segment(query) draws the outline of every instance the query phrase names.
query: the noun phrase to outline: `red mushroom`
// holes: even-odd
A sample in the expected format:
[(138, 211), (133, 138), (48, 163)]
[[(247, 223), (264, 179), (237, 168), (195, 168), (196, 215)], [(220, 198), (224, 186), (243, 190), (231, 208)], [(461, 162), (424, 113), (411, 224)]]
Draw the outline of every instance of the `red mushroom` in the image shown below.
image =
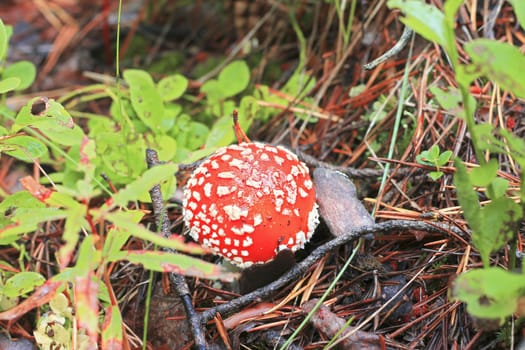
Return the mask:
[(185, 221), (190, 230), (189, 234), (198, 242), (237, 265), (243, 267), (264, 263), (273, 259), (280, 250), (289, 249), (294, 252), (302, 247), (311, 237), (319, 221), (315, 192), (308, 168), (293, 153), (282, 147), (254, 142), (248, 142), (221, 148), (199, 166), (193, 173), (184, 192), (183, 208)]

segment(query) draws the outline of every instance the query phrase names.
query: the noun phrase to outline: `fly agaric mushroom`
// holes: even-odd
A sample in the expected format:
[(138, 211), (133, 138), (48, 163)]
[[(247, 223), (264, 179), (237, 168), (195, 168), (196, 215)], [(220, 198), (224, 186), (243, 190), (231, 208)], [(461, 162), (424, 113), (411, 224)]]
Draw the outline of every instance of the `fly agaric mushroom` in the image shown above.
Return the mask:
[[(192, 238), (233, 263), (243, 268), (271, 261), (280, 250), (289, 249), (293, 252), (304, 247), (311, 237), (319, 221), (315, 192), (308, 168), (293, 153), (282, 147), (255, 142), (243, 142), (221, 148), (196, 168), (189, 180), (184, 192), (183, 206), (185, 223), (189, 227)], [(235, 128), (239, 140), (239, 135), (246, 137), (238, 126), (234, 113)]]

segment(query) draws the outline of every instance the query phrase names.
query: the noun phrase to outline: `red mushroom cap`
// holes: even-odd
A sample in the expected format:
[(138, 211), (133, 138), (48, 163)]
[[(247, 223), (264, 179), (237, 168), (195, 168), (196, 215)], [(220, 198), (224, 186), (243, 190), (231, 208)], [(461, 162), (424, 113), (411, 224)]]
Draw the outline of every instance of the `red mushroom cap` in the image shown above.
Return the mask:
[(193, 173), (184, 192), (184, 219), (190, 230), (189, 233), (193, 238), (219, 255), (242, 267), (268, 262), (273, 259), (280, 250), (289, 249), (294, 252), (303, 246), (311, 237), (319, 221), (315, 192), (308, 168), (292, 153), (284, 148), (255, 142), (250, 142), (221, 148), (199, 166)]

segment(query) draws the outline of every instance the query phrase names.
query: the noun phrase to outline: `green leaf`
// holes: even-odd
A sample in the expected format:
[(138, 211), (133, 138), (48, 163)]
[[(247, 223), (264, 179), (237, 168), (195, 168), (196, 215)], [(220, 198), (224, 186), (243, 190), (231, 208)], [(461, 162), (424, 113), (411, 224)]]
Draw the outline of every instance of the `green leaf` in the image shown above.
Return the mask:
[(505, 129), (500, 129), (499, 132), (505, 139), (507, 143), (511, 150), (511, 154), (514, 159), (519, 163), (522, 168), (525, 168), (525, 140), (518, 136), (513, 134)]
[(443, 172), (439, 171), (432, 171), (434, 172), (429, 172), (429, 174), (428, 174), (431, 179), (435, 181), (442, 177), (444, 174)]
[(211, 279), (218, 279), (231, 282), (237, 277), (237, 274), (228, 272), (223, 268), (217, 265), (212, 264), (199, 259), (184, 255), (164, 252), (160, 251), (148, 251), (142, 250), (140, 251), (123, 251), (112, 257), (112, 261), (126, 260), (136, 264), (142, 264), (147, 269), (159, 272), (173, 272), (189, 276)]
[[(133, 236), (145, 240), (147, 240), (159, 246), (173, 249), (191, 254), (202, 254), (206, 252), (203, 248), (196, 244), (192, 243), (185, 243), (183, 238), (179, 236), (173, 235), (172, 238), (165, 238), (158, 234), (150, 231), (143, 226), (144, 225), (134, 223), (131, 219), (134, 214), (130, 215), (124, 212), (113, 212), (105, 214), (106, 219), (110, 221), (118, 228), (126, 231)], [(96, 211), (93, 211), (93, 216), (97, 215)]]
[(429, 153), (429, 159), (435, 162), (437, 161), (440, 153), (440, 150), (438, 145), (434, 145), (430, 148)]
[(52, 311), (58, 314), (66, 314), (68, 311), (69, 306), (69, 302), (68, 298), (62, 293), (58, 293), (49, 303), (49, 305)]
[(226, 116), (220, 118), (215, 122), (210, 131), (206, 139), (205, 148), (226, 146), (232, 143), (235, 139), (235, 134), (233, 130), (232, 124), (232, 120), (230, 116)]
[(33, 63), (29, 61), (19, 61), (9, 66), (5, 69), (3, 74), (3, 78), (7, 78), (14, 77), (20, 79), (20, 83), (15, 90), (23, 90), (31, 86), (34, 81), (36, 77), (36, 69)]
[(478, 230), (473, 230), (472, 235), (472, 241), (474, 245), (479, 251), (484, 263), (488, 265), (489, 259), (489, 255), (494, 251), (501, 249), (514, 235), (516, 231), (518, 222), (522, 216), (522, 211), (520, 206), (511, 199), (507, 197), (499, 197), (492, 200), (481, 209), (480, 214), (482, 224)]
[(69, 209), (62, 236), (62, 240), (64, 241), (58, 252), (58, 259), (60, 267), (63, 268), (67, 267), (71, 261), (80, 236), (79, 234), (84, 227), (85, 220), (84, 216), (86, 212), (86, 207), (79, 205)]
[(497, 267), (491, 267), (489, 268), (472, 270), (462, 274), (456, 278), (453, 284), (452, 293), (452, 297), (457, 300), (464, 301), (467, 305), (467, 311), (472, 315), (479, 318), (497, 319), (503, 322), (504, 319), (516, 312), (518, 305), (518, 298), (524, 295), (525, 285), (525, 277), (521, 274), (512, 273)]
[(20, 86), (21, 82), (21, 79), (17, 77), (10, 77), (2, 80), (0, 80), (0, 94), (2, 94), (16, 89)]
[(456, 172), (454, 175), (454, 183), (456, 187), (457, 197), (463, 211), (464, 216), (473, 231), (479, 231), (482, 225), (482, 220), (480, 216), (480, 206), (477, 193), (473, 190), (470, 178), (464, 165), (459, 159), (455, 159), (454, 164), (456, 168)]
[(203, 84), (200, 89), (201, 92), (206, 94), (207, 99), (212, 103), (217, 103), (218, 101), (219, 100), (224, 98), (220, 83), (216, 80), (214, 79), (210, 79)]
[(1, 293), (11, 298), (16, 297), (23, 296), (33, 291), (37, 287), (43, 284), (46, 280), (41, 274), (34, 272), (26, 271), (28, 272), (20, 272), (7, 279)]
[(0, 320), (11, 320), (22, 317), (34, 308), (38, 307), (47, 303), (54, 298), (57, 293), (62, 289), (64, 283), (56, 280), (56, 276), (46, 281), (43, 285), (39, 286), (33, 294), (13, 308), (9, 310), (0, 313)]
[(0, 229), (0, 245), (4, 244), (8, 244), (19, 238), (19, 236), (35, 231), (39, 223), (64, 218), (65, 216), (64, 212), (53, 208), (42, 208), (40, 209), (34, 209), (30, 210), (26, 209), (17, 209), (12, 218), (13, 223)]
[(131, 69), (124, 71), (123, 76), (130, 89), (130, 97), (132, 105), (140, 120), (152, 130), (161, 131), (166, 130), (166, 125), (164, 125), (164, 113), (165, 115), (163, 100), (156, 87), (149, 73), (142, 70)]
[(222, 93), (224, 98), (234, 96), (246, 89), (250, 81), (250, 71), (248, 66), (246, 62), (242, 60), (238, 60), (230, 63), (220, 72), (218, 79)]
[[(316, 79), (306, 73), (300, 69), (295, 71), (285, 84), (282, 89), (283, 92), (294, 97), (299, 100), (304, 99), (309, 92), (314, 88), (316, 84)], [(286, 105), (289, 103), (287, 100), (283, 100), (282, 104)]]
[(491, 192), (492, 192), (489, 197), (489, 198), (493, 199), (501, 197), (505, 195), (508, 188), (509, 182), (508, 180), (498, 177), (497, 177), (492, 181), (491, 186)]
[(188, 86), (188, 79), (182, 75), (178, 74), (168, 76), (160, 80), (157, 85), (157, 89), (164, 102), (171, 101), (177, 99), (183, 95), (186, 90)]
[[(128, 231), (116, 228), (117, 227), (111, 227), (108, 232), (106, 240), (104, 242), (102, 253), (103, 257), (111, 256), (119, 252), (127, 241), (131, 235)], [(141, 221), (145, 213), (139, 210), (128, 210), (125, 214), (130, 222), (137, 224)]]
[(388, 7), (393, 8), (397, 8), (401, 10), (405, 16), (402, 20), (403, 23), (411, 28), (426, 39), (437, 43), (447, 48), (447, 39), (446, 35), (447, 27), (444, 14), (434, 6), (426, 4), (420, 0), (389, 0), (387, 3)]
[(519, 23), (523, 30), (525, 30), (525, 2), (521, 0), (509, 0), (509, 1), (512, 5), (517, 18)]
[(494, 40), (484, 39), (476, 39), (465, 44), (465, 51), (470, 55), (472, 62), (468, 67), (470, 71), (475, 71), (477, 74), (485, 76), (497, 83), (506, 90), (510, 91), (518, 97), (525, 98), (525, 80), (522, 78), (523, 74), (523, 67), (525, 67), (525, 55), (516, 47), (512, 45)]
[(490, 161), (481, 166), (473, 168), (469, 174), (470, 180), (473, 186), (484, 187), (488, 186), (495, 178), (497, 174), (498, 168), (498, 163), (496, 159), (491, 159)]
[(21, 191), (13, 194), (3, 199), (0, 203), (0, 213), (4, 213), (11, 209), (25, 208), (32, 209), (38, 209), (45, 208), (46, 205), (34, 197), (27, 191)]
[(205, 82), (201, 87), (201, 91), (207, 95), (208, 100), (212, 102), (212, 105), (219, 100), (222, 100), (236, 95), (244, 90), (248, 87), (250, 80), (250, 73), (249, 68), (245, 61), (234, 61), (227, 65), (220, 73), (217, 80), (211, 79)]
[(443, 11), (448, 22), (452, 25), (455, 23), (455, 16), (460, 7), (464, 2), (464, 0), (446, 0), (443, 6)]
[(20, 110), (16, 117), (15, 123), (11, 128), (12, 133), (17, 132), (25, 127), (30, 126), (40, 130), (44, 134), (54, 143), (67, 146), (78, 145), (82, 142), (84, 135), (82, 129), (75, 124), (71, 116), (61, 104), (52, 99), (48, 99), (44, 97), (38, 97), (32, 99), (24, 106)]
[(455, 88), (451, 88), (447, 91), (443, 90), (436, 86), (431, 86), (429, 89), (434, 96), (440, 106), (452, 115), (465, 119), (465, 112), (463, 106), (462, 97), (459, 91)]
[(188, 129), (189, 138), (186, 147), (191, 150), (195, 150), (201, 147), (205, 142), (210, 131), (208, 127), (205, 124), (197, 122), (192, 122), (189, 126), (189, 131)]
[(6, 55), (8, 46), (8, 42), (9, 38), (8, 33), (6, 29), (6, 27), (1, 19), (0, 20), (0, 62), (5, 60)]
[(28, 162), (32, 162), (42, 157), (47, 154), (47, 147), (40, 141), (32, 137), (24, 135), (18, 135), (1, 140), (0, 145), (0, 153), (4, 153), (21, 160)]
[(102, 332), (101, 349), (123, 349), (123, 341), (122, 328), (123, 322), (121, 313), (118, 305), (110, 305), (105, 311), (103, 323), (101, 329)]
[(149, 169), (139, 178), (135, 180), (113, 196), (112, 207), (119, 206), (127, 206), (128, 202), (136, 200), (145, 190), (149, 190), (155, 185), (174, 177), (178, 168), (178, 164), (162, 164)]
[(449, 150), (447, 150), (440, 154), (437, 160), (438, 165), (441, 166), (445, 166), (449, 161), (453, 153)]

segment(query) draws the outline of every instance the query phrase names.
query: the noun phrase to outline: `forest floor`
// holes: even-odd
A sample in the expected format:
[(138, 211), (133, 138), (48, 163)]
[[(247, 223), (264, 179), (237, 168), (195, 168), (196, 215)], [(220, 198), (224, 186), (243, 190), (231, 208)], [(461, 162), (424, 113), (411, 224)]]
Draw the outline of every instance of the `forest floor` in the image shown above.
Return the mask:
[[(359, 328), (341, 348), (360, 349), (506, 349), (524, 336), (524, 329), (507, 322), (502, 326), (469, 317), (463, 304), (450, 298), (450, 289), (457, 274), (482, 265), (479, 254), (471, 245), (468, 227), (458, 205), (453, 182), (454, 167), (451, 160), (437, 169), (415, 158), (435, 145), (468, 163), (476, 163), (464, 120), (439, 108), (429, 87), (454, 85), (454, 75), (443, 49), (419, 36), (411, 35), (405, 47), (397, 54), (368, 71), (362, 67), (392, 48), (401, 38), (404, 28), (398, 11), (388, 9), (384, 1), (348, 1), (343, 17), (339, 17), (333, 1), (229, 1), (163, 2), (132, 0), (123, 2), (120, 45), (120, 67), (147, 70), (156, 82), (168, 74), (180, 73), (190, 80), (186, 105), (197, 114), (202, 110), (200, 86), (219, 72), (216, 68), (224, 61), (243, 60), (249, 64), (252, 89), (264, 85), (290, 103), (277, 107), (260, 95), (259, 108), (273, 113), (264, 120), (255, 118), (247, 134), (253, 140), (285, 145), (297, 151), (309, 167), (330, 167), (348, 175), (356, 185), (359, 198), (378, 224), (395, 219), (443, 227), (432, 231), (417, 228), (385, 230), (361, 240), (354, 256), (355, 239), (323, 252), (318, 259), (277, 290), (265, 291), (240, 307), (231, 306), (223, 313), (211, 314), (204, 328), (209, 349), (279, 349), (299, 326), (308, 312), (308, 301), (324, 298), (324, 307), (313, 313), (312, 319), (298, 334), (289, 349), (323, 349), (345, 324)], [(0, 19), (14, 27), (8, 61), (31, 60), (37, 67), (37, 79), (31, 88), (6, 98), (7, 107), (16, 111), (37, 95), (55, 99), (96, 84), (114, 84), (117, 2), (73, 0), (21, 1), (11, 0), (0, 3)], [(112, 267), (111, 281), (125, 324), (124, 349), (142, 349), (145, 313), (149, 314), (147, 349), (191, 349), (192, 338), (183, 307), (164, 274), (150, 279), (149, 272), (136, 265), (121, 263)], [(506, 1), (496, 12), (491, 1), (467, 2), (457, 14), (457, 43), (485, 36), (525, 46), (525, 33), (517, 26), (512, 8)], [(525, 136), (525, 102), (484, 81), (471, 89), (478, 103), (476, 118), (507, 128), (515, 134)], [(237, 286), (187, 276), (193, 304), (199, 313), (239, 299)], [(58, 241), (44, 238), (49, 233), (21, 242), (29, 257), (41, 257), (40, 262), (28, 261), (26, 266), (50, 278), (57, 267), (53, 261)], [(0, 171), (3, 194), (21, 189), (17, 179), (41, 170), (1, 156)], [(35, 319), (40, 315), (33, 310), (16, 320), (0, 324), (13, 337), (34, 340)], [(309, 244), (292, 259), (299, 264), (333, 238), (329, 222), (323, 221)], [(65, 106), (79, 114), (108, 115), (110, 106), (106, 99), (85, 99)], [(282, 88), (300, 65), (311, 83), (308, 91), (286, 91)], [(169, 211), (173, 234), (184, 232), (180, 204), (176, 198)], [(519, 187), (519, 171), (501, 155), (500, 174)], [(21, 253), (11, 247), (0, 247), (0, 259), (15, 267)], [(334, 192), (324, 205), (331, 211), (351, 200)], [(510, 253), (507, 247), (494, 254), (495, 264), (507, 266)], [(256, 276), (276, 274), (266, 284), (282, 273), (268, 270), (244, 272)], [(352, 261), (334, 286), (330, 286), (352, 255)], [(305, 110), (315, 111), (315, 121), (299, 115)], [(153, 285), (148, 308), (144, 307), (149, 283)], [(521, 227), (518, 249), (523, 251), (524, 231)], [(189, 173), (182, 171), (179, 175), (181, 189)], [(444, 173), (434, 181), (428, 173), (438, 170)], [(356, 9), (351, 22), (348, 14), (353, 3)], [(145, 216), (144, 223), (154, 223), (153, 216)], [(216, 262), (217, 257), (205, 256), (206, 260)], [(442, 0), (431, 0), (439, 8)], [(353, 220), (344, 216), (335, 220)]]

